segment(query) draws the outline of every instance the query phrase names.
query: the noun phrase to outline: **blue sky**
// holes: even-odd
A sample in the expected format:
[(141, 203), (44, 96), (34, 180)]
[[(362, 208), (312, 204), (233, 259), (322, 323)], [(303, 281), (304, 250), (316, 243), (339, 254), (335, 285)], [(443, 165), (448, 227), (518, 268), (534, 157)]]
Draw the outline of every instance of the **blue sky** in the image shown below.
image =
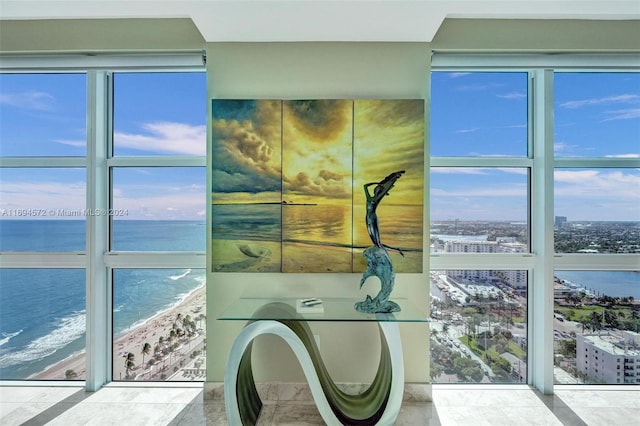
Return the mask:
[[(523, 73), (434, 73), (432, 77), (431, 134), (431, 155), (460, 157), (479, 156), (525, 157), (527, 153), (527, 76)], [(114, 75), (114, 149), (117, 156), (160, 155), (206, 155), (206, 78), (204, 74), (125, 73)], [(595, 74), (558, 73), (555, 77), (555, 155), (561, 157), (617, 157), (638, 158), (640, 151), (640, 74), (619, 73)], [(82, 74), (25, 75), (0, 74), (0, 156), (85, 156), (86, 77)], [(433, 220), (457, 219), (468, 220), (525, 220), (527, 204), (527, 171), (519, 168), (433, 168), (431, 176), (431, 213)], [(205, 169), (128, 168), (114, 170), (114, 207), (130, 210), (128, 218), (170, 219), (203, 219), (206, 199)], [(640, 172), (636, 169), (563, 169), (556, 172), (556, 215), (566, 216), (571, 220), (640, 220)], [(0, 173), (0, 208), (80, 208), (84, 206), (85, 176), (81, 169), (2, 169)]]
[[(431, 155), (445, 157), (527, 157), (527, 78), (525, 73), (436, 73), (432, 75), (431, 97)], [(557, 73), (554, 78), (554, 152), (557, 157), (605, 157), (638, 158), (640, 153), (640, 73)], [(431, 220), (464, 219), (526, 221), (527, 188), (526, 169), (510, 168), (431, 168)], [(640, 220), (640, 172), (636, 169), (558, 169), (555, 173), (555, 215), (566, 216), (571, 220)]]

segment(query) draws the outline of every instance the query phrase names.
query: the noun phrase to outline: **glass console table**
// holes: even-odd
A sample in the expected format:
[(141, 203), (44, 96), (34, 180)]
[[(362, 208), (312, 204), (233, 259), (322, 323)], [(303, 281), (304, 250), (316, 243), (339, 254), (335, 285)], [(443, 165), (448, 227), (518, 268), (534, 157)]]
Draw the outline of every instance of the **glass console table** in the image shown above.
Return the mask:
[[(398, 323), (403, 322), (428, 322), (428, 316), (406, 299), (393, 299), (401, 306), (401, 311), (391, 314), (367, 314), (356, 311), (354, 307), (356, 300), (331, 298), (322, 300), (323, 312), (319, 313), (296, 312), (296, 299), (241, 298), (235, 301), (219, 316), (218, 320), (240, 320), (248, 322), (233, 343), (226, 365), (224, 383), (225, 401), (229, 425), (252, 425), (256, 423), (262, 404), (256, 389), (251, 366), (251, 351), (253, 339), (262, 334), (274, 334), (282, 338), (292, 349), (299, 361), (309, 384), (315, 402), (326, 424), (388, 425), (393, 424), (400, 410), (404, 387), (404, 370), (402, 348)], [(358, 395), (347, 394), (338, 388), (329, 375), (320, 355), (309, 324), (314, 321), (353, 322), (376, 322), (380, 328), (381, 340), (380, 364), (373, 381), (367, 390)]]

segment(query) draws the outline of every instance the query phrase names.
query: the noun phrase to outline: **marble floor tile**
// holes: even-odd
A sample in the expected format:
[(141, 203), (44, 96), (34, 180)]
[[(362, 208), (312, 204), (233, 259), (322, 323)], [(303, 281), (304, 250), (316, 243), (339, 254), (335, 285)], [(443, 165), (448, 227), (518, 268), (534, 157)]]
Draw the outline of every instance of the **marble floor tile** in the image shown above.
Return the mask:
[(572, 409), (580, 419), (590, 426), (636, 426), (640, 425), (640, 413), (637, 408), (617, 407), (614, 406), (607, 409), (590, 407), (572, 407)]
[(601, 391), (593, 390), (556, 390), (554, 395), (560, 398), (566, 403), (586, 407), (603, 407), (620, 406), (640, 409), (640, 398), (637, 391), (631, 390), (605, 390)]
[(198, 426), (202, 425), (213, 426), (227, 426), (228, 424), (225, 407), (223, 401), (210, 402), (189, 404), (183, 411), (181, 415), (176, 416), (167, 426)]
[(438, 416), (435, 406), (429, 402), (405, 402), (402, 406), (396, 422), (393, 424), (396, 426), (413, 426), (417, 425), (428, 426), (439, 426), (442, 424)]
[(287, 402), (285, 403), (277, 403), (272, 418), (271, 425), (288, 426), (322, 426), (326, 425), (314, 403), (301, 403)]
[(270, 426), (275, 424), (273, 418), (277, 407), (277, 403), (268, 403), (264, 404), (260, 413), (256, 426)]
[[(553, 425), (576, 426), (640, 426), (640, 389), (602, 390), (588, 388), (578, 389), (558, 388), (554, 395), (545, 395), (526, 387), (463, 387), (457, 388), (432, 386), (426, 394), (433, 397), (433, 402), (417, 401), (418, 397), (405, 397), (395, 426), (433, 425), (472, 426)], [(202, 387), (138, 387), (110, 385), (96, 392), (86, 392), (81, 387), (0, 387), (0, 422), (1, 426), (22, 425), (28, 426), (37, 425), (119, 425), (128, 424), (162, 426), (215, 426), (228, 424), (221, 386), (208, 387), (206, 398)], [(258, 426), (287, 425), (325, 425), (306, 387), (290, 384), (266, 383), (259, 386), (259, 391), (265, 400), (258, 422)]]

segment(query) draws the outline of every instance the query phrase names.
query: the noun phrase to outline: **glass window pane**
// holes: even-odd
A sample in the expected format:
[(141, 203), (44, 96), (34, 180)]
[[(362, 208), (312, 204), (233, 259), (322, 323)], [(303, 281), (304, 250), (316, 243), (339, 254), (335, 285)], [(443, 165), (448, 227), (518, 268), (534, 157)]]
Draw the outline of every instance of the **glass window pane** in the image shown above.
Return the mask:
[(0, 74), (0, 156), (84, 156), (86, 152), (86, 74)]
[(206, 218), (205, 195), (205, 168), (201, 167), (149, 168), (116, 168), (112, 169), (113, 189), (113, 250), (133, 251), (138, 250), (163, 251), (204, 251), (206, 234), (203, 226)]
[(206, 73), (186, 73), (118, 73), (114, 75), (114, 155), (197, 155), (204, 156), (206, 152)]
[(559, 157), (638, 157), (640, 153), (640, 73), (556, 73), (554, 79), (555, 155)]
[(528, 171), (524, 168), (482, 168), (460, 167), (431, 167), (431, 191), (430, 195), (431, 223), (431, 252), (446, 251), (457, 252), (466, 250), (456, 248), (455, 242), (475, 242), (475, 249), (467, 248), (467, 252), (502, 253), (528, 251)]
[(555, 169), (554, 203), (555, 215), (555, 251), (561, 253), (640, 253), (640, 170), (634, 169)]
[(85, 332), (86, 328), (85, 309), (85, 271), (76, 269), (4, 269), (0, 270), (0, 379), (73, 380), (85, 380)]
[(86, 173), (84, 169), (36, 168), (0, 168), (0, 251), (85, 251), (85, 221)]
[(640, 298), (640, 273), (633, 271), (566, 271), (556, 270), (554, 282), (554, 372), (556, 382), (563, 384), (631, 384), (640, 385), (640, 314), (637, 303)]
[(205, 336), (206, 311), (205, 298), (205, 272), (201, 269), (117, 269), (113, 273), (113, 380), (161, 381), (204, 381), (206, 341)]
[(457, 157), (480, 156), (508, 156), (527, 157), (527, 95), (528, 89), (526, 73), (459, 72), (432, 72), (431, 77), (431, 107), (430, 128), (431, 136), (430, 147), (432, 156), (453, 156)]
[(431, 272), (431, 378), (433, 383), (527, 383), (527, 272), (520, 270), (441, 270)]

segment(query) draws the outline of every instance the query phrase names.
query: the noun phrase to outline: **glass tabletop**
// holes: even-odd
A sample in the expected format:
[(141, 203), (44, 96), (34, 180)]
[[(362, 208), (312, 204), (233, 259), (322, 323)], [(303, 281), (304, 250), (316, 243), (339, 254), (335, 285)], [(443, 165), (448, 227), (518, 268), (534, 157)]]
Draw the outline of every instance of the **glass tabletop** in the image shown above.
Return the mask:
[(355, 310), (354, 304), (360, 300), (339, 298), (318, 298), (323, 303), (311, 306), (303, 306), (300, 299), (289, 298), (285, 299), (255, 298), (241, 298), (234, 301), (217, 319), (222, 320), (280, 320), (303, 321), (340, 321), (365, 322), (369, 321), (390, 322), (428, 322), (429, 319), (425, 312), (406, 299), (391, 299), (401, 307), (401, 311), (389, 314), (380, 313), (376, 314), (361, 313)]

